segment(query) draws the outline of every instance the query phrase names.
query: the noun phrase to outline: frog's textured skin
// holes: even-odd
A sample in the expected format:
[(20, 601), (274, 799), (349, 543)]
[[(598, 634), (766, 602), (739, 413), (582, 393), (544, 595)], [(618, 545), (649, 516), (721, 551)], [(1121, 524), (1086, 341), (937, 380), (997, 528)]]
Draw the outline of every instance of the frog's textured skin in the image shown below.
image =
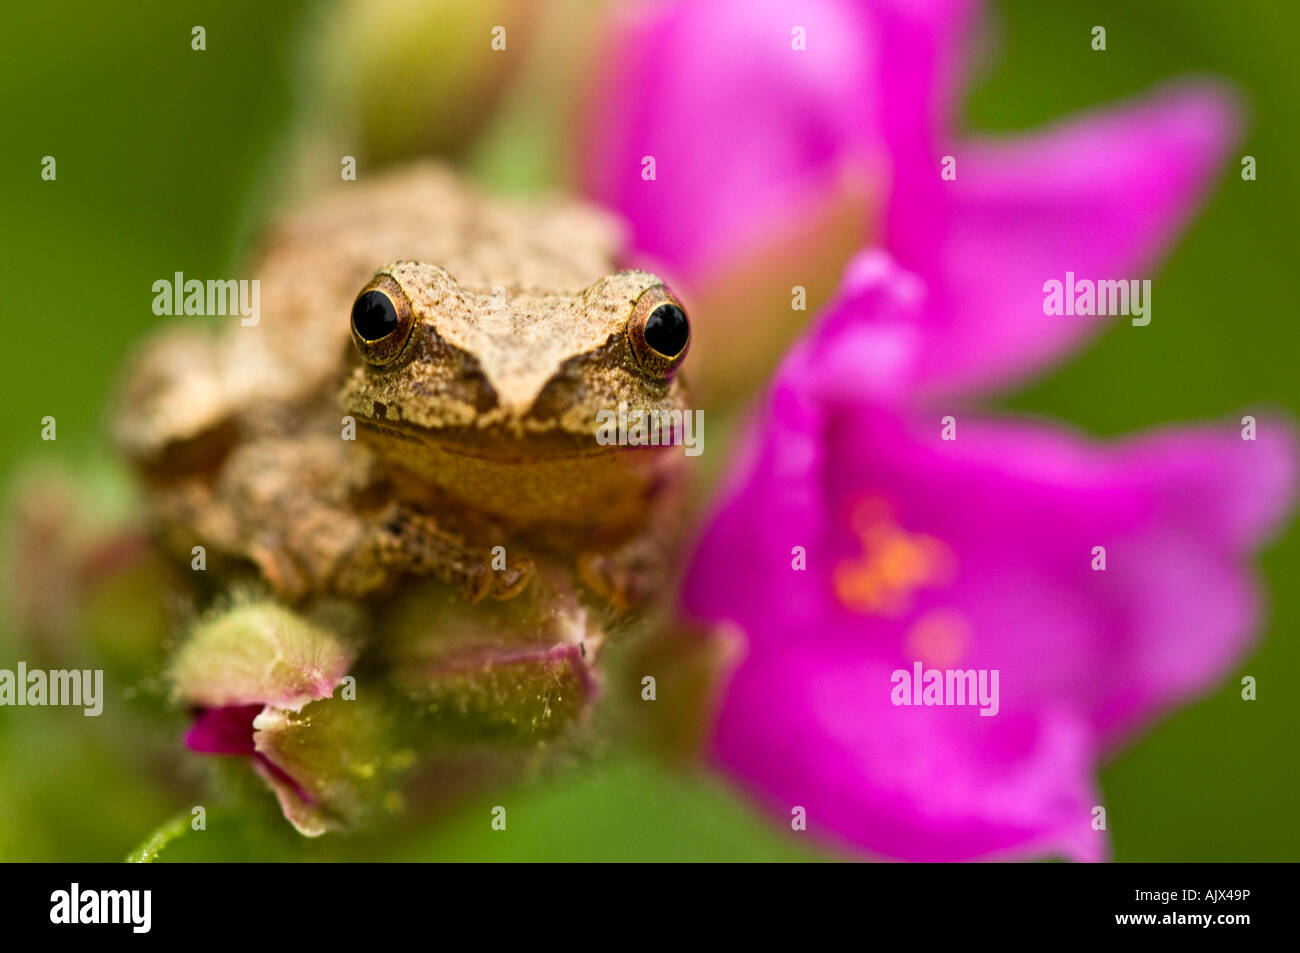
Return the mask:
[[(428, 573), (459, 586), (466, 599), (513, 597), (527, 585), (537, 560), (568, 566), (603, 600), (625, 608), (661, 585), (676, 529), (682, 458), (680, 449), (605, 447), (595, 441), (597, 411), (626, 405), (647, 410), (683, 410), (686, 391), (679, 375), (662, 380), (641, 370), (627, 340), (626, 323), (639, 296), (662, 283), (645, 272), (616, 270), (620, 230), (596, 209), (563, 200), (509, 201), (482, 196), (440, 165), (419, 165), (369, 184), (349, 183), (273, 228), (257, 265), (247, 276), (261, 281), (261, 321), (253, 327), (222, 317), (183, 320), (230, 323), (215, 335), (190, 323), (163, 330), (129, 368), (116, 420), (117, 441), (143, 473), (162, 537), (181, 556), (202, 545), (213, 559), (253, 564), (276, 594), (291, 600), (320, 593), (356, 598), (384, 590), (404, 575)], [(377, 275), (400, 288), (416, 318), (400, 359), (380, 367), (366, 363), (349, 337), (352, 301)], [(492, 555), (496, 546), (504, 547), (506, 569)]]

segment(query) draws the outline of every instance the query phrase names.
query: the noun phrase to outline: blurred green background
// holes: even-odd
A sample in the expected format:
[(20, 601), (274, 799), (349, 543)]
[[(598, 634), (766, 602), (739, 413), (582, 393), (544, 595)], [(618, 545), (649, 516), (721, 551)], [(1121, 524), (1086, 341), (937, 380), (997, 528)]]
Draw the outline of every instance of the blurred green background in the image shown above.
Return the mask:
[[(0, 265), (5, 281), (6, 372), (0, 382), (0, 463), (7, 495), (16, 467), (45, 459), (104, 474), (106, 401), (125, 352), (153, 324), (150, 285), (160, 275), (232, 275), (252, 235), (283, 194), (302, 190), (298, 153), (303, 116), (304, 36), (319, 28), (320, 9), (308, 4), (239, 1), (193, 8), (150, 0), (108, 8), (90, 2), (10, 5), (0, 43), (0, 89), (7, 143), (0, 156), (4, 196)], [(1131, 93), (1174, 75), (1200, 70), (1230, 79), (1246, 93), (1254, 113), (1241, 153), (1258, 157), (1258, 181), (1242, 182), (1232, 164), (1209, 207), (1156, 278), (1162, 317), (1141, 335), (1111, 333), (1059, 371), (1006, 401), (1006, 406), (1061, 418), (1103, 436), (1176, 421), (1254, 412), (1272, 403), (1300, 418), (1293, 306), (1280, 287), (1294, 266), (1298, 184), (1287, 163), (1300, 149), (1295, 118), (1300, 112), (1294, 48), (1300, 8), (1274, 2), (1103, 2), (1084, 5), (1002, 0), (992, 5), (987, 53), (970, 89), (965, 118), (972, 129), (1022, 129)], [(1300, 536), (1293, 529), (1262, 557), (1273, 605), (1260, 647), (1214, 695), (1168, 719), (1104, 770), (1102, 780), (1117, 860), (1293, 860), (1300, 856), (1300, 828), (1293, 817), (1300, 777), (1297, 746), (1300, 597), (1292, 583), (1300, 571)], [(761, 819), (719, 780), (671, 772), (632, 751), (519, 793), (507, 838), (488, 832), (485, 804), (393, 842), (301, 841), (271, 816), (250, 823), (212, 808), (208, 838), (182, 840), (171, 856), (288, 859), (295, 857), (773, 859), (828, 855)], [(0, 707), (0, 859), (118, 859), (167, 818), (197, 803), (159, 767), (122, 740), (134, 735), (165, 747), (176, 740), (156, 724), (108, 712), (99, 720), (52, 708), (33, 719)], [(489, 179), (516, 185), (546, 172), (528, 122), (494, 133), (472, 162)], [(25, 656), (7, 626), (0, 636), (0, 668)], [(1243, 704), (1237, 682), (1246, 672), (1259, 678), (1259, 700)], [(1094, 24), (1107, 26), (1108, 52), (1094, 55), (1086, 39)], [(48, 414), (58, 419), (58, 441), (42, 442), (39, 422)], [(207, 29), (207, 51), (192, 52), (189, 29), (199, 23)], [(57, 157), (57, 182), (39, 178), (43, 155)]]

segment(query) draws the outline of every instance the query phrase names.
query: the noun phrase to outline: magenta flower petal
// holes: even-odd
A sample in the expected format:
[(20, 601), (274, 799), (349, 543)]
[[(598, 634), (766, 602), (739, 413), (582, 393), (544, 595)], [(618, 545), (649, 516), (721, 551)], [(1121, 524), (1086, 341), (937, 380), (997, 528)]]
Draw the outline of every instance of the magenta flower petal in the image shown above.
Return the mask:
[[(1142, 492), (1155, 533), (1136, 538), (1128, 558), (1135, 571), (1121, 571), (1113, 582), (1128, 586), (1127, 600), (1133, 607), (1129, 658), (1113, 668), (1114, 679), (1094, 699), (1090, 716), (1107, 741), (1136, 727), (1155, 712), (1212, 688), (1245, 651), (1257, 619), (1260, 599), (1247, 565), (1250, 555), (1285, 522), (1296, 497), (1298, 451), (1293, 427), (1277, 418), (1260, 418), (1261, 433), (1255, 441), (1242, 441), (1234, 421), (1219, 427), (1168, 431), (1129, 442), (1113, 467)], [(1161, 570), (1138, 570), (1138, 563)]]
[(260, 704), (200, 710), (185, 736), (185, 744), (190, 750), (205, 754), (246, 756), (276, 793), (286, 817), (294, 818), (300, 810), (305, 813), (315, 806), (315, 799), (292, 777), (257, 748), (256, 721), (260, 715), (275, 710)]
[(1050, 279), (1064, 280), (1067, 270), (1090, 280), (1151, 278), (1160, 257), (1206, 195), (1236, 137), (1238, 109), (1233, 96), (1220, 85), (1205, 83), (1179, 85), (1121, 106), (1103, 109), (1021, 138), (953, 144), (946, 151), (956, 159), (956, 180), (940, 181), (938, 155), (899, 161), (885, 242), (903, 265), (917, 271), (933, 289), (932, 309), (926, 320), (929, 337), (921, 375), (928, 387), (950, 392), (1003, 386), (1065, 355), (1085, 338), (1121, 319), (1044, 315), (1044, 283)]
[[(828, 458), (827, 503), (841, 512), (866, 490), (890, 503), (892, 520), (908, 532), (942, 541), (955, 563), (954, 577), (943, 586), (918, 589), (910, 621), (956, 608), (989, 667), (1003, 667), (1003, 686), (1014, 687), (1011, 663), (1031, 675), (1020, 694), (1047, 703), (1068, 697), (1108, 742), (1169, 706), (1210, 689), (1246, 649), (1256, 621), (1257, 600), (1247, 566), (1250, 554), (1290, 511), (1295, 491), (1296, 444), (1290, 425), (1265, 417), (1257, 441), (1242, 440), (1235, 421), (1143, 436), (1108, 448), (1038, 423), (960, 417), (957, 441), (940, 441), (937, 420), (906, 421), (878, 412), (858, 416), (843, 432), (832, 421), (829, 440), (841, 450)], [(1106, 548), (1106, 569), (1092, 569), (1095, 546)]]
[[(837, 176), (843, 152), (870, 141), (880, 126), (873, 97), (866, 96), (878, 39), (854, 4), (821, 0), (797, 8), (778, 0), (724, 0), (708, 4), (682, 2), (635, 7), (614, 28), (611, 60), (601, 69), (603, 94), (588, 128), (589, 142), (582, 154), (591, 162), (584, 180), (594, 197), (623, 213), (633, 227), (635, 248), (673, 266), (677, 275), (690, 275), (734, 251), (740, 237), (774, 216), (787, 217), (790, 207)], [(791, 29), (802, 24), (819, 44), (831, 47), (823, 54), (801, 55), (791, 49)], [(642, 179), (642, 159), (655, 158), (655, 180)]]
[[(821, 807), (823, 822), (839, 836), (877, 854), (918, 859), (963, 859), (997, 853), (1055, 851), (1086, 860), (1106, 852), (1091, 828), (1091, 773), (1107, 748), (1169, 707), (1211, 689), (1245, 650), (1258, 617), (1249, 563), (1253, 551), (1291, 510), (1296, 486), (1297, 445), (1289, 424), (1262, 416), (1250, 441), (1235, 420), (1102, 445), (1042, 424), (955, 414), (956, 440), (943, 440), (939, 414), (920, 416), (896, 402), (888, 374), (845, 375), (836, 369), (837, 351), (851, 352), (861, 333), (907, 325), (907, 312), (925, 306), (914, 282), (877, 257), (863, 256), (850, 270), (847, 288), (816, 328), (786, 359), (685, 577), (682, 600), (687, 613), (706, 623), (732, 622), (746, 634), (750, 656), (731, 681), (714, 742), (721, 764), (775, 798)], [(890, 672), (925, 668), (997, 671), (1001, 684), (997, 714), (987, 717), (970, 708), (898, 707), (890, 700)]]
[(253, 722), (265, 706), (260, 704), (200, 710), (183, 739), (187, 747), (194, 752), (217, 754), (252, 755), (256, 751), (253, 739)]
[(851, 650), (791, 646), (791, 650), (751, 655), (735, 673), (714, 736), (714, 756), (748, 784), (775, 816), (789, 818), (794, 807), (805, 808), (809, 833), (851, 849), (864, 849), (884, 858), (924, 861), (964, 860), (1005, 854), (1056, 855), (1087, 861), (1104, 859), (1108, 848), (1105, 835), (1091, 829), (1091, 808), (1101, 802), (1092, 777), (1093, 739), (1085, 723), (1069, 708), (1041, 708), (984, 718), (972, 711), (952, 708), (894, 708), (889, 701), (891, 664)]
[[(1150, 279), (1161, 255), (1205, 197), (1237, 135), (1240, 107), (1226, 88), (1209, 82), (1184, 83), (1020, 137), (962, 141), (953, 132), (963, 56), (977, 8), (973, 2), (722, 0), (705, 4), (673, 2), (639, 6), (612, 29), (600, 90), (585, 122), (583, 187), (629, 220), (637, 256), (682, 283), (712, 317), (700, 329), (702, 343), (737, 333), (736, 304), (759, 356), (775, 325), (792, 328), (788, 313), (767, 306), (782, 288), (761, 285), (768, 274), (807, 285), (815, 298), (824, 279), (818, 266), (841, 251), (845, 230), (884, 247), (932, 288), (917, 382), (929, 393), (964, 393), (1004, 387), (1060, 359), (1114, 318), (1045, 316), (1043, 283), (1071, 272), (1091, 280)], [(805, 29), (808, 49), (792, 50), (791, 29)], [(956, 159), (956, 179), (941, 178), (943, 157)], [(655, 179), (642, 178), (644, 157), (655, 159)], [(848, 209), (848, 224), (826, 214), (828, 207)]]
[[(620, 211), (631, 223), (635, 248), (689, 281), (769, 238), (838, 186), (848, 171), (867, 180), (887, 178), (889, 142), (924, 143), (940, 102), (940, 76), (955, 76), (951, 56), (973, 5), (971, 0), (866, 4), (841, 0), (719, 0), (705, 4), (680, 1), (636, 6), (614, 21), (606, 47), (612, 52), (599, 71), (602, 81), (585, 126), (583, 185), (593, 197)], [(646, 155), (655, 159), (655, 180), (641, 176)], [(795, 29), (802, 30), (806, 49), (796, 49)], [(873, 223), (863, 221), (864, 237)]]

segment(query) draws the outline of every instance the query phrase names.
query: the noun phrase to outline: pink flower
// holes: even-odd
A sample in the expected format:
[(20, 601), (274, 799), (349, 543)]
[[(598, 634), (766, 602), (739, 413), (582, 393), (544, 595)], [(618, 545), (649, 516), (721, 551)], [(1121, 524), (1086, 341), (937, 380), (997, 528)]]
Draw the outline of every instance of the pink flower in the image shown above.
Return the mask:
[[(668, 274), (693, 307), (705, 374), (729, 370), (793, 331), (790, 291), (807, 285), (812, 309), (856, 248), (885, 248), (853, 259), (833, 304), (781, 365), (684, 580), (683, 607), (700, 621), (738, 626), (748, 653), (731, 679), (713, 736), (714, 757), (784, 816), (803, 806), (810, 828), (881, 856), (929, 860), (1054, 853), (1085, 860), (1106, 856), (1105, 834), (1094, 828), (1096, 764), (1115, 746), (1165, 710), (1212, 688), (1245, 649), (1259, 610), (1246, 561), (1291, 505), (1296, 451), (1289, 425), (1264, 417), (1251, 441), (1235, 420), (1102, 446), (1044, 424), (983, 417), (952, 401), (1009, 384), (1058, 360), (1115, 319), (1044, 314), (1046, 281), (1146, 279), (1220, 169), (1237, 127), (1233, 95), (1209, 81), (1185, 82), (1030, 135), (980, 139), (954, 133), (962, 47), (978, 13), (973, 0), (724, 0), (703, 4), (673, 1), (639, 6), (616, 27), (585, 147), (589, 192), (628, 217), (639, 257)], [(930, 671), (984, 673), (989, 702), (973, 708), (952, 695), (902, 691), (906, 681)], [(710, 340), (727, 342), (726, 358), (710, 359)]]
[[(637, 6), (614, 26), (581, 153), (587, 192), (629, 219), (638, 258), (667, 273), (692, 306), (705, 372), (725, 373), (742, 358), (777, 354), (798, 327), (789, 301), (793, 285), (807, 287), (811, 310), (828, 298), (849, 255), (866, 244), (880, 244), (931, 288), (932, 304), (915, 385), (929, 392), (968, 392), (1004, 386), (1062, 357), (1104, 322), (1043, 320), (1043, 282), (1071, 271), (1094, 280), (1148, 278), (1161, 252), (1174, 238), (1217, 173), (1236, 130), (1233, 97), (1218, 84), (1191, 81), (1021, 137), (967, 138), (953, 133), (963, 45), (977, 17), (974, 0), (712, 0), (708, 4), (672, 0)], [(726, 346), (728, 360), (710, 361), (709, 352)], [(730, 346), (739, 333), (747, 340), (744, 355)], [(946, 156), (955, 178), (942, 178)]]
[[(953, 412), (946, 440), (941, 415), (899, 403), (929, 366), (915, 344), (934, 322), (922, 284), (875, 251), (853, 261), (841, 295), (784, 361), (744, 443), (745, 449), (685, 575), (683, 606), (696, 620), (739, 626), (749, 650), (730, 680), (713, 738), (714, 756), (785, 818), (797, 806), (806, 809), (809, 829), (885, 857), (924, 860), (1053, 853), (1091, 861), (1106, 855), (1106, 834), (1093, 829), (1093, 808), (1101, 802), (1093, 779), (1098, 759), (1161, 712), (1213, 688), (1247, 647), (1259, 610), (1247, 559), (1292, 505), (1297, 451), (1288, 425), (1262, 417), (1251, 441), (1237, 421), (1166, 431), (1104, 447), (1050, 425)], [(898, 705), (895, 672), (913, 673), (917, 662), (925, 669), (998, 672), (997, 693), (988, 716), (973, 705)]]

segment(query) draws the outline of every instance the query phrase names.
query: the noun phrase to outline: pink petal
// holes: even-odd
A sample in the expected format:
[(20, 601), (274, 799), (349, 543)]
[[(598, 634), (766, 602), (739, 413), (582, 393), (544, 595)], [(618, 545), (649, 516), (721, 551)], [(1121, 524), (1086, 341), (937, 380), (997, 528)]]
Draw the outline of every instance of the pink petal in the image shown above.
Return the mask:
[[(629, 218), (637, 250), (690, 282), (784, 230), (784, 224), (834, 189), (846, 174), (870, 178), (887, 173), (887, 144), (893, 140), (924, 141), (941, 98), (936, 88), (954, 86), (955, 69), (948, 63), (973, 4), (970, 0), (867, 4), (838, 0), (715, 0), (709, 3), (674, 2), (638, 5), (617, 22), (604, 45), (611, 55), (598, 71), (603, 80), (587, 119), (582, 157), (587, 165), (582, 180), (589, 194)], [(655, 158), (656, 180), (642, 179), (642, 159)], [(805, 30), (806, 50), (792, 48), (792, 29)], [(873, 223), (862, 222), (864, 237)]]
[(776, 817), (790, 818), (794, 806), (805, 808), (809, 834), (889, 858), (922, 861), (969, 860), (1010, 853), (1020, 856), (1062, 855), (1079, 860), (1101, 860), (1107, 851), (1106, 834), (1091, 829), (1092, 807), (1100, 802), (1091, 778), (1092, 746), (1087, 726), (1067, 709), (1049, 708), (984, 717), (974, 708), (896, 707), (890, 701), (892, 666), (867, 654), (804, 645), (794, 651), (754, 654), (734, 674), (715, 736), (715, 756), (725, 767), (745, 780)]
[[(1122, 321), (1128, 333), (1141, 333), (1122, 318), (1044, 315), (1044, 281), (1064, 280), (1067, 270), (1087, 279), (1150, 279), (1165, 249), (1181, 231), (1222, 171), (1224, 159), (1237, 135), (1238, 108), (1234, 97), (1220, 85), (1205, 82), (1175, 86), (1119, 107), (1108, 107), (1022, 138), (971, 142), (950, 147), (958, 168), (955, 181), (940, 181), (938, 155), (896, 156), (896, 176), (886, 243), (903, 265), (919, 272), (934, 290), (927, 319), (928, 342), (922, 376), (928, 389), (946, 392), (1002, 387), (1064, 356), (1087, 336)], [(1152, 320), (1163, 320), (1157, 306)]]
[(186, 745), (190, 750), (202, 753), (250, 755), (256, 753), (253, 738), (253, 721), (265, 706), (258, 704), (253, 705), (213, 708), (200, 711), (186, 733), (184, 739)]
[[(899, 526), (940, 539), (955, 553), (956, 573), (950, 585), (918, 591), (913, 614), (885, 631), (873, 624), (872, 643), (902, 647), (911, 622), (927, 611), (956, 609), (972, 632), (963, 664), (1000, 668), (1013, 708), (1068, 701), (1084, 712), (1102, 737), (1112, 742), (1169, 707), (1212, 689), (1241, 656), (1256, 633), (1258, 600), (1249, 565), (1252, 552), (1290, 513), (1296, 493), (1297, 440), (1289, 423), (1261, 417), (1256, 441), (1243, 441), (1237, 421), (1157, 433), (1108, 448), (1044, 425), (959, 415), (957, 440), (940, 441), (938, 419), (903, 424), (888, 413), (860, 414), (828, 428), (827, 509), (831, 514), (865, 489), (889, 501)], [(844, 610), (824, 634), (859, 640), (865, 622)], [(1091, 569), (1094, 546), (1106, 547), (1106, 570)]]

